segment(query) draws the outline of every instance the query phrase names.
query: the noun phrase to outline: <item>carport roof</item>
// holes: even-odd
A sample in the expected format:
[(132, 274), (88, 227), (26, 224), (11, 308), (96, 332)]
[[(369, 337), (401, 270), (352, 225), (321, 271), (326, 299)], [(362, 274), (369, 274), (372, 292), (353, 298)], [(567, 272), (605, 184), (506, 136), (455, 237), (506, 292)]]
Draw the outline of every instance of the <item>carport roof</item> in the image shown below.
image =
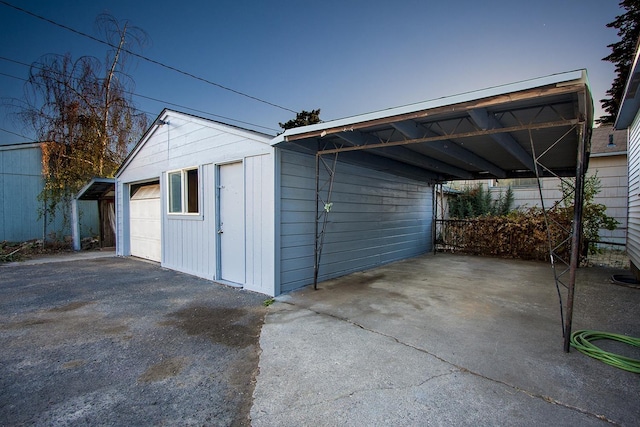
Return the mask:
[(473, 179), (535, 177), (537, 163), (539, 175), (576, 176), (579, 143), (582, 138), (589, 142), (593, 119), (593, 107), (586, 70), (578, 70), (487, 89), (288, 130), (274, 139), (271, 144), (282, 148), (325, 155), (339, 153), (339, 158), (345, 162), (416, 179), (436, 182)]

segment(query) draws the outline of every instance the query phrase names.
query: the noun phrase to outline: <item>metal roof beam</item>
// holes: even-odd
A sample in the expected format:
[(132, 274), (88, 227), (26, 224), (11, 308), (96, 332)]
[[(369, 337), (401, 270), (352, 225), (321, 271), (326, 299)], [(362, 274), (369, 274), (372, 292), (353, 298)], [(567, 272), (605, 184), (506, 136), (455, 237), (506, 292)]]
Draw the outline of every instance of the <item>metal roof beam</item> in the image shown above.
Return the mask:
[(465, 132), (454, 134), (398, 141), (382, 142), (374, 144), (369, 144), (365, 146), (353, 146), (331, 149), (322, 149), (317, 152), (324, 154), (329, 154), (338, 152), (357, 151), (365, 149), (369, 150), (373, 148), (378, 148), (396, 146), (404, 146), (421, 143), (429, 143), (434, 141), (447, 140), (453, 138), (459, 139), (489, 135), (500, 133), (504, 133), (529, 130), (536, 130), (561, 127), (574, 126), (582, 122), (578, 119), (573, 119), (569, 120), (562, 120), (554, 122), (538, 123), (534, 124), (520, 125), (504, 128), (482, 130), (478, 129), (471, 132)]
[(362, 152), (348, 152), (340, 153), (339, 158), (340, 161), (395, 175), (430, 183), (437, 182), (442, 182), (450, 178), (421, 168), (378, 156), (366, 151)]
[[(473, 174), (462, 169), (429, 157), (400, 146), (393, 146), (389, 147), (376, 148), (369, 150), (373, 153), (398, 161), (434, 171), (438, 173), (449, 175), (464, 179), (474, 179)], [(365, 147), (369, 144), (379, 143), (377, 138), (362, 133), (358, 131), (347, 131), (336, 135), (341, 139), (354, 146)]]
[[(490, 136), (502, 147), (517, 160), (530, 170), (535, 171), (535, 163), (533, 159), (521, 145), (508, 133), (495, 133)], [(467, 112), (475, 124), (483, 130), (503, 129), (502, 125), (494, 115), (489, 113), (485, 108), (476, 108)]]
[[(504, 170), (480, 156), (468, 150), (461, 147), (451, 140), (440, 140), (431, 142), (427, 144), (429, 148), (432, 148), (444, 154), (462, 161), (483, 171), (486, 171), (497, 178), (506, 178), (506, 173)], [(392, 123), (392, 126), (408, 138), (413, 139), (417, 139), (425, 137), (441, 136), (435, 132), (428, 129), (422, 125), (413, 121), (405, 121), (401, 122)]]

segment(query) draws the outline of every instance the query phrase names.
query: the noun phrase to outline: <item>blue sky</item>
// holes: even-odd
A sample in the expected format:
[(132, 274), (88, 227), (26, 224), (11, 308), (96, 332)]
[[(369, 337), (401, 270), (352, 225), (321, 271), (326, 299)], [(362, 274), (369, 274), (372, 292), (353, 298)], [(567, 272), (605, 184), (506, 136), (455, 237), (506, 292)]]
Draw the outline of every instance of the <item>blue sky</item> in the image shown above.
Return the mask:
[[(259, 1), (226, 0), (137, 2), (128, 0), (80, 1), (6, 0), (11, 4), (96, 37), (95, 22), (96, 15), (105, 11), (146, 31), (151, 43), (141, 52), (144, 56), (285, 108), (277, 108), (230, 92), (133, 57), (130, 72), (135, 81), (135, 93), (165, 101), (161, 103), (134, 96), (137, 107), (154, 117), (166, 107), (273, 134), (278, 133), (278, 123), (294, 117), (292, 111), (320, 108), (325, 121), (583, 68), (588, 71), (597, 117), (602, 114), (600, 103), (615, 76), (613, 64), (600, 60), (609, 53), (607, 45), (618, 40), (615, 30), (605, 26), (621, 13), (617, 0), (543, 0), (427, 1), (423, 0), (369, 1), (353, 0), (308, 2), (291, 0)], [(105, 46), (0, 3), (0, 57), (31, 64), (45, 53), (69, 53), (75, 58), (88, 54), (104, 59)], [(23, 98), (23, 79), (27, 77), (28, 67), (0, 59), (0, 145), (33, 140), (33, 133), (18, 123), (5, 106), (7, 98)], [(172, 106), (169, 102), (193, 109)]]

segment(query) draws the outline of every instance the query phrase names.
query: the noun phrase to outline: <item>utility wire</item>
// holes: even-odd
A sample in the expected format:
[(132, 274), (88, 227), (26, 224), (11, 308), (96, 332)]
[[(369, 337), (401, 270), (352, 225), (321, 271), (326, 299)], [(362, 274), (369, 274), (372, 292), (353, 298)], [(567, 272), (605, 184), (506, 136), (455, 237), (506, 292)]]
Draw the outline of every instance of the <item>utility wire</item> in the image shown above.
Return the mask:
[[(152, 59), (140, 54), (131, 51), (125, 48), (120, 49), (129, 54), (154, 64), (181, 74), (190, 77), (208, 84), (250, 99), (293, 113), (298, 113), (291, 109), (262, 99), (214, 82), (185, 71)], [(54, 25), (113, 48), (118, 49), (119, 47), (98, 38), (85, 33), (37, 14), (20, 7), (14, 5), (3, 0), (0, 0), (0, 4), (4, 5), (34, 17)]]
[(24, 135), (20, 134), (17, 133), (3, 128), (0, 128), (0, 131), (6, 132), (7, 133), (12, 134), (16, 136), (21, 137), (29, 141), (31, 139)]
[(192, 111), (226, 120), (228, 120), (243, 124), (261, 128), (274, 131), (279, 131), (276, 129), (272, 128), (232, 118), (216, 114), (211, 113), (201, 110), (196, 109), (175, 103), (169, 102), (139, 94), (134, 93), (130, 93), (131, 95), (172, 106), (184, 109), (187, 109)]
[[(183, 105), (159, 99), (124, 90), (123, 93), (160, 103), (188, 110), (209, 116), (242, 124), (273, 131), (278, 131), (277, 129), (225, 116), (197, 109)], [(0, 56), (0, 60), (2, 60), (37, 69), (43, 70), (43, 68), (32, 64), (28, 64), (15, 60)], [(0, 72), (1, 75), (23, 81), (24, 82), (28, 82), (29, 80), (16, 76)], [(152, 118), (156, 117), (158, 115), (134, 107), (135, 110), (145, 114)]]

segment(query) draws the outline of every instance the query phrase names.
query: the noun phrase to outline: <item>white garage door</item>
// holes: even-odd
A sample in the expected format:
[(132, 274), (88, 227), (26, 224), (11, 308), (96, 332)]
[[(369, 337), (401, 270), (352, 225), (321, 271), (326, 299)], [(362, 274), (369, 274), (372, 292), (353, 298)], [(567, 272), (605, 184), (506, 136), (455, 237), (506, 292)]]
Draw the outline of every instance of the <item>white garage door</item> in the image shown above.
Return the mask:
[(140, 187), (135, 190), (131, 197), (130, 204), (130, 237), (131, 255), (159, 262), (161, 262), (161, 217), (160, 184), (152, 184)]

